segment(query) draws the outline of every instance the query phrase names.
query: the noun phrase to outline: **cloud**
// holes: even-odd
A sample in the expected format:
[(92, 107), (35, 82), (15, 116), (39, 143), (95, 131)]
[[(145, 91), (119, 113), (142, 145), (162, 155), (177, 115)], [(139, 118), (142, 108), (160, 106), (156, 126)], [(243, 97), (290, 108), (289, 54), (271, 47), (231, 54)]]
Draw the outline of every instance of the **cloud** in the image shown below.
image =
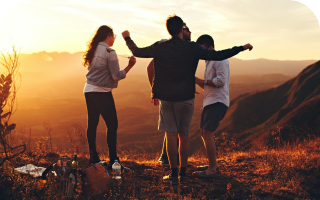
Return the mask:
[(149, 21), (144, 20), (140, 20), (135, 18), (133, 19), (131, 19), (128, 21), (140, 24), (151, 27), (160, 28), (164, 28), (164, 26), (157, 23), (153, 23)]
[(62, 12), (67, 14), (76, 15), (84, 17), (92, 17), (92, 14), (90, 14), (86, 12), (79, 10), (69, 7), (64, 7), (60, 6), (60, 7), (53, 6), (52, 5), (51, 10)]

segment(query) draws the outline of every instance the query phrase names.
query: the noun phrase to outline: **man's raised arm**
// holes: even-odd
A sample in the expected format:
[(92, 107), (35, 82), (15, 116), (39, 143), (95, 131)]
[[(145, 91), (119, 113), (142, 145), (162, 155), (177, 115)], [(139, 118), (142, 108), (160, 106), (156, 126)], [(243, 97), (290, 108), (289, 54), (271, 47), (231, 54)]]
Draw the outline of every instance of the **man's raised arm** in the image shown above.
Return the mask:
[(195, 43), (191, 43), (192, 47), (192, 49), (199, 59), (207, 60), (211, 60), (220, 61), (232, 57), (240, 52), (248, 49), (251, 51), (253, 47), (252, 45), (248, 44), (242, 46), (234, 47), (233, 48), (219, 51), (211, 50), (202, 48), (201, 46)]
[(153, 58), (155, 53), (155, 46), (159, 43), (157, 42), (150, 46), (142, 48), (137, 47), (137, 46), (134, 42), (130, 37), (130, 35), (129, 31), (125, 30), (127, 31), (122, 32), (122, 35), (125, 40), (128, 47), (131, 51), (132, 53), (135, 57), (148, 58)]

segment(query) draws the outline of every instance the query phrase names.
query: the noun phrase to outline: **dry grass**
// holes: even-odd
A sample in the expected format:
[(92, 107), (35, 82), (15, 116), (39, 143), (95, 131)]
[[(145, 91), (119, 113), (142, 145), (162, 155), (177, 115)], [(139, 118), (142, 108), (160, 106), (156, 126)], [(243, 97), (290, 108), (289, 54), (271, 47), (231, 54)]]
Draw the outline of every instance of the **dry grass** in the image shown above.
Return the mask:
[[(193, 178), (191, 174), (196, 168), (197, 165), (206, 164), (206, 161), (201, 154), (189, 158), (189, 163), (188, 172), (190, 180), (188, 184), (184, 185), (172, 186), (162, 182), (162, 176), (170, 172), (169, 167), (162, 167), (157, 162), (158, 155), (154, 154), (140, 154), (138, 155), (133, 152), (123, 152), (121, 156), (123, 164), (131, 169), (123, 175), (122, 184), (112, 181), (110, 184), (110, 190), (100, 196), (90, 197), (83, 195), (79, 195), (77, 199), (296, 199), (317, 199), (320, 195), (320, 138), (311, 140), (307, 140), (298, 144), (282, 146), (275, 149), (267, 149), (259, 151), (235, 152), (226, 152), (222, 153), (218, 160), (221, 172), (216, 179), (200, 180)], [(63, 197), (60, 193), (59, 183), (54, 177), (50, 177), (45, 184), (39, 179), (34, 179), (27, 175), (18, 174), (13, 172), (13, 167), (17, 167), (30, 163), (45, 167), (57, 160), (60, 155), (65, 154), (71, 156), (73, 152), (61, 152), (58, 154), (48, 152), (49, 147), (43, 148), (46, 144), (42, 141), (40, 146), (32, 152), (19, 157), (7, 163), (2, 169), (0, 181), (0, 199), (62, 199)], [(88, 161), (87, 155), (80, 155), (80, 167), (85, 168)], [(105, 155), (101, 155), (101, 158), (107, 159)]]

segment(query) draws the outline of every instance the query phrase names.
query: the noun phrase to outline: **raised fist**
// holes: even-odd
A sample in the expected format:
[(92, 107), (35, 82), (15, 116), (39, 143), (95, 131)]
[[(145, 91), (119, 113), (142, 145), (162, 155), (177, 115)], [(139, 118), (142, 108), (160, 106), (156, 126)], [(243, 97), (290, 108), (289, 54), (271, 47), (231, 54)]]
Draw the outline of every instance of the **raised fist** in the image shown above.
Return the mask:
[(123, 38), (130, 37), (130, 32), (127, 30), (123, 32), (122, 33)]

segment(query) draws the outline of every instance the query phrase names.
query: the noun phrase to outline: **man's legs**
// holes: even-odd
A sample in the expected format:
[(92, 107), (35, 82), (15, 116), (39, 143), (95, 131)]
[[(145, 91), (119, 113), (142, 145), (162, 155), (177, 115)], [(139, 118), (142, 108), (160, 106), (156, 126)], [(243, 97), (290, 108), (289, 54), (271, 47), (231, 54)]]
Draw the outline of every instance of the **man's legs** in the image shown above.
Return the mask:
[(168, 157), (167, 153), (166, 142), (166, 135), (165, 133), (163, 143), (162, 150), (161, 154), (158, 160), (158, 163), (159, 161), (162, 165), (166, 166), (169, 165)]
[(174, 133), (166, 132), (166, 140), (167, 154), (169, 158), (169, 162), (171, 169), (177, 168), (177, 157), (178, 151), (177, 144), (176, 140), (178, 133)]
[(209, 162), (209, 166), (207, 170), (205, 171), (207, 175), (214, 174), (216, 173), (217, 164), (216, 159), (216, 147), (215, 142), (213, 136), (213, 131), (205, 129), (201, 129), (201, 134), (204, 144), (204, 145), (206, 149), (207, 155)]
[(174, 109), (175, 111), (176, 118), (179, 135), (179, 139), (180, 143), (179, 147), (180, 162), (180, 166), (182, 170), (183, 174), (183, 176), (186, 176), (184, 172), (186, 168), (189, 150), (189, 136), (190, 126), (194, 109), (194, 99), (178, 102)]
[[(166, 136), (165, 134), (163, 142), (162, 151), (160, 156), (158, 160), (160, 162), (161, 162), (162, 165), (169, 165), (168, 157), (167, 153), (166, 142)], [(177, 158), (178, 166), (180, 162), (179, 153), (177, 154)], [(177, 142), (177, 147), (179, 147), (179, 138), (178, 136), (176, 140)]]
[[(178, 133), (172, 133), (166, 132), (166, 136), (167, 142), (166, 144), (167, 148), (167, 152), (169, 159), (170, 167), (173, 168), (177, 168), (178, 163), (176, 157), (176, 156), (178, 153), (178, 149), (176, 140)], [(179, 148), (180, 164), (181, 167), (186, 167), (187, 165), (188, 156), (189, 150), (189, 136), (180, 135), (179, 133), (179, 141), (180, 143)]]
[(169, 158), (169, 162), (172, 173), (163, 177), (163, 180), (167, 182), (170, 182), (175, 185), (178, 184), (178, 178), (177, 159), (177, 154), (178, 152), (176, 140), (178, 133), (168, 132), (166, 132), (166, 140), (167, 154)]
[(180, 183), (186, 183), (188, 182), (188, 178), (186, 173), (186, 169), (189, 152), (189, 135), (183, 135), (179, 134), (179, 139), (180, 143), (179, 147), (180, 163)]
[(172, 174), (170, 175), (162, 177), (165, 181), (170, 180), (172, 184), (177, 183), (178, 178), (178, 174), (177, 165), (178, 165), (177, 158), (178, 152), (177, 137), (179, 132), (180, 149), (179, 147), (181, 163), (180, 183), (185, 183), (189, 180), (186, 175), (186, 168), (188, 156), (189, 144), (189, 132), (190, 124), (194, 108), (194, 99), (178, 102), (171, 102), (161, 101), (160, 106), (160, 111), (159, 130), (163, 130), (166, 131), (167, 149), (167, 154), (169, 158), (170, 168), (171, 166)]
[(203, 110), (201, 116), (200, 131), (201, 129), (201, 136), (203, 140), (206, 150), (209, 163), (208, 169), (205, 171), (197, 171), (193, 173), (194, 176), (198, 178), (214, 178), (216, 175), (217, 170), (216, 153), (216, 147), (213, 136), (214, 131), (216, 130), (220, 122), (223, 118), (225, 115), (228, 108), (227, 106), (222, 103), (218, 102), (218, 103), (211, 104), (206, 106)]
[(166, 134), (164, 137), (162, 150), (162, 154), (160, 155), (164, 156), (167, 156), (166, 141)]
[[(175, 159), (177, 159), (178, 149), (177, 149), (176, 140), (178, 133), (177, 134), (176, 120), (175, 116), (174, 109), (175, 102), (173, 102), (165, 101), (161, 100), (159, 106), (159, 120), (158, 129), (161, 130), (165, 131), (165, 137), (164, 142), (166, 141), (165, 145), (163, 145), (162, 154), (161, 158), (167, 159), (164, 161), (168, 161), (167, 158), (171, 159), (174, 158), (173, 157), (172, 152), (176, 152), (175, 155)], [(171, 151), (167, 147), (170, 146), (169, 148), (176, 148), (175, 150)], [(172, 145), (169, 143), (172, 143), (175, 142), (175, 143), (176, 144)], [(172, 140), (168, 141), (168, 139), (169, 138)], [(172, 138), (175, 136), (175, 139)], [(171, 154), (171, 158), (170, 157), (170, 152)], [(174, 162), (177, 163), (177, 160)], [(171, 166), (170, 162), (168, 163)], [(176, 163), (175, 166), (176, 168)]]
[(186, 135), (180, 135), (179, 133), (179, 139), (180, 143), (179, 148), (180, 164), (180, 167), (186, 167), (187, 165), (188, 156), (189, 152), (189, 135), (185, 136)]

